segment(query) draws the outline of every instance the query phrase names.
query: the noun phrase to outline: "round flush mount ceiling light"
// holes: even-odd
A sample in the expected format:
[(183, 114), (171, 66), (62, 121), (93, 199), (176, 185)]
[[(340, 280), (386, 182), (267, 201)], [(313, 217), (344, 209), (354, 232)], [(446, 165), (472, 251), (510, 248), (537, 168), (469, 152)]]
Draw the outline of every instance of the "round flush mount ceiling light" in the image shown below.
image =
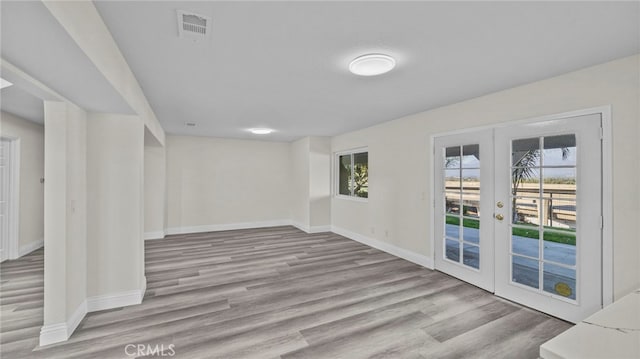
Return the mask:
[(264, 135), (272, 133), (274, 131), (273, 129), (265, 128), (253, 128), (249, 129), (249, 131), (254, 134), (260, 135)]
[(383, 74), (390, 71), (395, 67), (396, 63), (395, 59), (389, 55), (381, 54), (367, 54), (355, 58), (349, 65), (349, 70), (354, 74), (362, 76), (373, 76)]

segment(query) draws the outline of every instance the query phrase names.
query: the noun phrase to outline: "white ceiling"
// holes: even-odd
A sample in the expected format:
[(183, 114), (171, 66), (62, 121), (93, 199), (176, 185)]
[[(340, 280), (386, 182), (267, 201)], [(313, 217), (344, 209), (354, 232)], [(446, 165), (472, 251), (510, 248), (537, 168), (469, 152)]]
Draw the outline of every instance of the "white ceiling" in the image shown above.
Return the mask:
[[(437, 2), (97, 2), (97, 7), (141, 85), (158, 118), (168, 133), (244, 138), (255, 137), (242, 130), (252, 127), (272, 127), (277, 133), (262, 138), (287, 141), (308, 135), (335, 135), (422, 111), (553, 76), (640, 52), (639, 6), (637, 2), (611, 3)], [(368, 52), (383, 52), (395, 56), (399, 65), (392, 72), (378, 77), (358, 77), (347, 72), (348, 62), (357, 56)], [(212, 38), (207, 43), (196, 43), (178, 38), (176, 15), (178, 9), (196, 12), (213, 18)], [(195, 128), (185, 127), (185, 121), (198, 123)]]
[(22, 89), (18, 85), (13, 85), (0, 90), (0, 108), (4, 111), (25, 119), (41, 124), (44, 124), (44, 104), (43, 100)]
[[(156, 115), (168, 133), (240, 138), (257, 138), (244, 130), (251, 127), (272, 127), (278, 132), (259, 139), (288, 141), (309, 135), (330, 136), (586, 67), (640, 52), (640, 4), (636, 2), (365, 2), (233, 2), (97, 1), (96, 6), (141, 85)], [(91, 111), (131, 113), (131, 109), (108, 83), (40, 2), (10, 2), (2, 1), (2, 56), (66, 97)], [(196, 43), (178, 38), (176, 15), (178, 8), (213, 17), (213, 33), (208, 42)], [(348, 62), (360, 54), (382, 51), (396, 57), (398, 65), (392, 72), (378, 77), (358, 77), (347, 72)], [(198, 123), (195, 128), (185, 126), (185, 121)]]
[[(2, 1), (0, 5), (1, 13), (1, 41), (0, 56), (63, 96), (89, 111), (133, 114), (133, 110), (107, 81), (93, 64), (40, 1)], [(15, 87), (5, 95), (5, 89), (0, 92), (2, 109), (15, 114), (35, 114), (35, 110), (29, 107), (34, 102), (25, 98), (23, 94), (15, 95), (11, 92), (20, 90)]]

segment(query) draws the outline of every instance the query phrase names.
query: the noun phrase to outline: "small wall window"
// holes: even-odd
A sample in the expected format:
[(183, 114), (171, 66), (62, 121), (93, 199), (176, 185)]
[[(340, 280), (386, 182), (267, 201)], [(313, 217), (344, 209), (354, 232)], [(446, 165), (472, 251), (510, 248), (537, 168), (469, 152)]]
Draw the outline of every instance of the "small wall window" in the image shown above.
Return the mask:
[(338, 165), (337, 174), (337, 195), (361, 198), (368, 198), (368, 152), (361, 150), (345, 153), (341, 153), (337, 155), (337, 161)]

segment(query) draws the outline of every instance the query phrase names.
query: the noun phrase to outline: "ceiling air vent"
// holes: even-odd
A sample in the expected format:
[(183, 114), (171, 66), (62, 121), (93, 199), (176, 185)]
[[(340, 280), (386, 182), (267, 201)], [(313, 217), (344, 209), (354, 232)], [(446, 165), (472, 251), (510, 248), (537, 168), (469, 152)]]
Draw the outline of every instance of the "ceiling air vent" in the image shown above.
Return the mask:
[(179, 37), (193, 39), (191, 40), (198, 41), (209, 37), (211, 30), (211, 18), (209, 17), (181, 10), (177, 10)]

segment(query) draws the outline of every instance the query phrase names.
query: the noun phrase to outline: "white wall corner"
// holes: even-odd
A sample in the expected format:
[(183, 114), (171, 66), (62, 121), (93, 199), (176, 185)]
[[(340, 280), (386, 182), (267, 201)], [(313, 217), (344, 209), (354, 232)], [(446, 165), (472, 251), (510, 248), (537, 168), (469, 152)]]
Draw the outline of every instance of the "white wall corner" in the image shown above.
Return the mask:
[(30, 253), (44, 246), (44, 239), (40, 239), (40, 240), (29, 243), (20, 247), (18, 251), (18, 258)]
[(285, 226), (292, 225), (292, 221), (288, 219), (286, 220), (278, 220), (254, 222), (250, 222), (226, 224), (207, 225), (199, 226), (175, 227), (166, 229), (166, 234), (169, 235), (182, 234), (197, 233), (244, 229), (265, 228), (270, 227)]
[(373, 239), (362, 235), (336, 226), (332, 226), (331, 231), (337, 234), (377, 249), (419, 265), (429, 269), (434, 269), (433, 259), (429, 257), (398, 247), (392, 244)]
[(41, 328), (39, 342), (39, 346), (44, 346), (60, 342), (66, 341), (69, 337), (67, 323), (58, 323), (56, 324), (46, 325)]
[(306, 233), (310, 233), (310, 227), (307, 225), (296, 221), (292, 221), (289, 223), (293, 226)]
[(310, 226), (309, 229), (308, 233), (312, 234), (315, 233), (331, 232), (332, 230), (332, 226), (330, 225), (327, 225), (323, 226)]
[(146, 287), (146, 280), (144, 284), (145, 288), (117, 293), (97, 296), (87, 298), (87, 311), (92, 312), (111, 309), (140, 304), (142, 301)]
[(48, 325), (42, 327), (40, 333), (39, 345), (44, 346), (68, 340), (87, 313), (87, 302), (86, 300), (81, 303), (67, 320), (65, 323), (59, 323)]
[(73, 333), (87, 313), (87, 302), (85, 299), (76, 309), (72, 315), (71, 315), (67, 321), (67, 324), (69, 336)]
[(327, 232), (331, 232), (332, 228), (331, 225), (319, 226), (309, 226), (301, 223), (299, 222), (293, 221), (289, 224), (309, 234)]
[(140, 301), (141, 303), (145, 295), (147, 287), (147, 280), (146, 276), (143, 276), (142, 279), (142, 285), (140, 291)]
[(159, 231), (145, 232), (144, 235), (144, 240), (149, 240), (164, 239), (165, 235), (165, 231), (163, 230)]

